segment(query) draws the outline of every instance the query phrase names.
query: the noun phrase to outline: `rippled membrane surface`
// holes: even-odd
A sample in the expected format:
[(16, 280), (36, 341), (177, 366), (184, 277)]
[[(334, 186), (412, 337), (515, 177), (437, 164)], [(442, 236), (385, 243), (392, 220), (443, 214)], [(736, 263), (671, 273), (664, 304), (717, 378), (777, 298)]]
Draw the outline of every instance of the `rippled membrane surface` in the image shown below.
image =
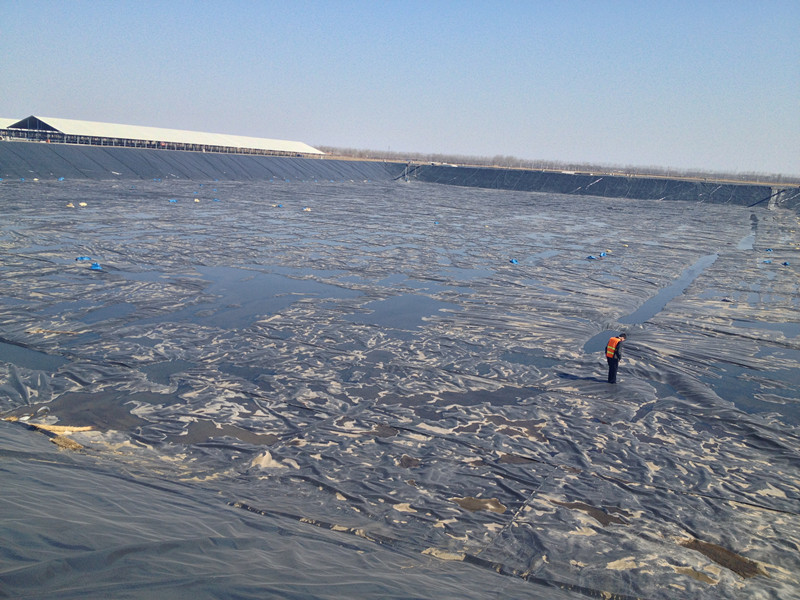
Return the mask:
[[(391, 598), (800, 598), (798, 384), (800, 358), (798, 217), (794, 212), (694, 203), (618, 200), (468, 189), (413, 183), (120, 183), (13, 182), (0, 185), (0, 409), (8, 422), (0, 422), (1, 526), (0, 596), (170, 597)], [(607, 383), (601, 340), (623, 329), (629, 332), (617, 386)], [(637, 309), (669, 287), (678, 288), (660, 309), (637, 322)]]

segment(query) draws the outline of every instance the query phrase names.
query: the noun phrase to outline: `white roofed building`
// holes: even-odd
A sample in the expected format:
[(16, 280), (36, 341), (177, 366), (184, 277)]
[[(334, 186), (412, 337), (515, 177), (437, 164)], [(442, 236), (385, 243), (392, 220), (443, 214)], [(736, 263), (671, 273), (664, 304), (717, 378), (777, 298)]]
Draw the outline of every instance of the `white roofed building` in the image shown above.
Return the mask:
[(0, 119), (0, 128), (13, 138), (56, 143), (136, 147), (144, 148), (244, 154), (291, 155), (324, 155), (322, 151), (302, 142), (162, 128), (33, 116), (20, 120)]

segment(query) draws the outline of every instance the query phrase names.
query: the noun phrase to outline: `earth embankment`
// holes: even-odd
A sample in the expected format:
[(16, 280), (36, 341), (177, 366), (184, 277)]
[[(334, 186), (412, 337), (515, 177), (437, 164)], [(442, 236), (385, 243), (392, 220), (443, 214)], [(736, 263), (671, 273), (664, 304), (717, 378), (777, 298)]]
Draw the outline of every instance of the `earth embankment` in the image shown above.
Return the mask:
[(404, 165), (395, 163), (275, 156), (224, 154), (116, 147), (79, 146), (14, 141), (0, 143), (0, 178), (52, 179), (131, 180), (169, 179), (239, 181), (252, 181), (275, 178), (285, 180), (364, 180), (381, 181), (390, 180), (402, 173)]
[(0, 142), (0, 178), (13, 179), (165, 180), (170, 179), (202, 181), (314, 180), (333, 181), (389, 181), (397, 179), (413, 179), (425, 182), (464, 187), (648, 200), (670, 200), (730, 204), (744, 206), (779, 206), (796, 210), (800, 205), (800, 188), (771, 187), (767, 184), (741, 183), (614, 174), (560, 172), (496, 168), (372, 161), (359, 159), (229, 154), (104, 146), (89, 146), (11, 141)]
[(540, 192), (620, 198), (632, 198), (646, 200), (672, 200), (722, 203), (749, 206), (761, 203), (767, 203), (776, 191), (767, 185), (723, 183), (710, 181), (619, 175), (557, 172), (481, 167), (457, 167), (445, 165), (423, 165), (414, 170), (412, 175), (415, 179), (427, 182), (477, 188)]

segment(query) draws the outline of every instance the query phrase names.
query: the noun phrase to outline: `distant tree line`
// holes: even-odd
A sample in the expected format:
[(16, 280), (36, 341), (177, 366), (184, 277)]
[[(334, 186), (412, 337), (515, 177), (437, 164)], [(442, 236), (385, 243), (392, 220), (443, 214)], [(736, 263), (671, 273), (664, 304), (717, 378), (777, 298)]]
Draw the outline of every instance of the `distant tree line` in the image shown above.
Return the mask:
[(788, 185), (800, 185), (800, 177), (753, 172), (735, 173), (714, 172), (694, 169), (676, 169), (653, 166), (615, 165), (604, 165), (546, 160), (530, 160), (504, 155), (485, 157), (450, 154), (434, 154), (331, 147), (327, 146), (315, 146), (329, 155), (370, 160), (378, 160), (398, 162), (445, 164), (464, 166), (479, 166), (518, 169), (639, 176), (648, 176), (721, 181), (751, 182), (767, 184)]

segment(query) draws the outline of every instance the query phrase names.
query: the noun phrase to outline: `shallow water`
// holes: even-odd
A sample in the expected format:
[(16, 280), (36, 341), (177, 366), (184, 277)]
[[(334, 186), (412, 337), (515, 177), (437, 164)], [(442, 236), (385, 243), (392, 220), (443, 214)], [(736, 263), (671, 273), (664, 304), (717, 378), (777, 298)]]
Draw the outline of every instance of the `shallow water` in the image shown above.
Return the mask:
[[(797, 214), (756, 207), (584, 198), (403, 183), (223, 182), (201, 187), (191, 182), (65, 182), (0, 184), (0, 411), (18, 423), (0, 422), (0, 467), (5, 484), (0, 513), (0, 595), (78, 597), (400, 598), (619, 597), (674, 598), (788, 597), (798, 596), (800, 525), (797, 284), (795, 238)], [(617, 387), (606, 384), (602, 349), (612, 331), (629, 333)], [(60, 450), (30, 424), (92, 427), (66, 434), (84, 449)], [(733, 567), (753, 561), (763, 574), (745, 578)], [(726, 565), (709, 549), (713, 543), (735, 555)], [(83, 255), (104, 267), (93, 272)]]
[(621, 318), (620, 323), (628, 325), (644, 323), (659, 313), (667, 304), (671, 300), (682, 294), (689, 285), (708, 267), (717, 259), (717, 255), (713, 254), (701, 258), (684, 271), (676, 280), (660, 290), (656, 295), (646, 301), (635, 311), (629, 315)]

